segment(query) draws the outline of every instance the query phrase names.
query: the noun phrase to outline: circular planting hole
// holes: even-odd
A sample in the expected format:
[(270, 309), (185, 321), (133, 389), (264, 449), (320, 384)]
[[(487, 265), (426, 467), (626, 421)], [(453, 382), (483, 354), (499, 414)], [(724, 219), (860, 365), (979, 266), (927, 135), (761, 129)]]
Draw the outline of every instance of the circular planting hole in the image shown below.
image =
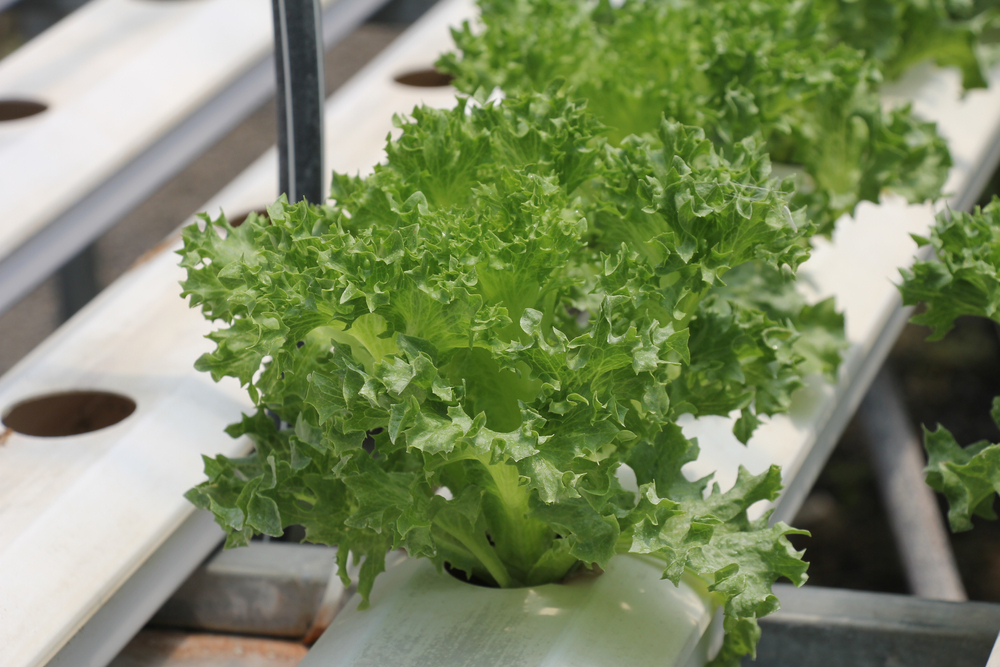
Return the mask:
[(395, 77), (395, 81), (404, 85), (416, 87), (443, 87), (451, 84), (453, 77), (449, 74), (441, 72), (433, 68), (426, 68), (412, 71), (401, 74)]
[(25, 100), (9, 100), (0, 99), (0, 122), (17, 120), (38, 114), (48, 109), (47, 105), (37, 102)]
[(72, 391), (41, 396), (21, 401), (11, 408), (2, 419), (2, 424), (11, 430), (25, 435), (45, 437), (62, 437), (96, 431), (113, 425), (123, 420), (135, 411), (136, 403), (131, 399), (115, 393), (99, 391)]

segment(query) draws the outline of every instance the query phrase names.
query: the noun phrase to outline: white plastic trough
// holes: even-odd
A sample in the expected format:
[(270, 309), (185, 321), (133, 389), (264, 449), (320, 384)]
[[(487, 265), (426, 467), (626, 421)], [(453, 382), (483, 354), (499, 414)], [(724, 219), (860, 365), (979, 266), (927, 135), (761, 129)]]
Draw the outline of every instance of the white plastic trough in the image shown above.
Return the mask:
[[(17, 120), (0, 122), (0, 200), (7, 204), (0, 232), (0, 314), (135, 207), (274, 93), (271, 0), (93, 0), (0, 62), (0, 100), (27, 100), (47, 105), (46, 111)], [(328, 48), (345, 36), (386, 0), (324, 0), (324, 41)]]
[(722, 646), (722, 624), (704, 584), (693, 577), (681, 579), (679, 587), (661, 579), (662, 564), (653, 558), (631, 555), (614, 558), (601, 576), (580, 578), (566, 583), (511, 589), (483, 589), (437, 573), (430, 561), (411, 559), (397, 552), (388, 557), (387, 568), (373, 588), (370, 609), (357, 611), (360, 596), (355, 595), (301, 662), (301, 667), (476, 667), (487, 664), (502, 667), (609, 667), (613, 665), (681, 667), (702, 667)]
[[(192, 369), (193, 360), (210, 345), (200, 337), (212, 328), (178, 298), (175, 237), (145, 263), (133, 269), (0, 381), (0, 411), (27, 397), (57, 390), (101, 388), (132, 396), (139, 404), (135, 414), (116, 426), (88, 435), (44, 440), (12, 433), (0, 449), (0, 642), (2, 667), (39, 666), (56, 655), (55, 665), (103, 665), (218, 539), (218, 532), (180, 496), (201, 478), (199, 453), (238, 453), (247, 446), (223, 436), (222, 428), (250, 404), (233, 382), (214, 383)], [(818, 381), (801, 393), (791, 416), (772, 419), (744, 448), (731, 436), (729, 419), (695, 419), (685, 425), (686, 434), (699, 436), (703, 456), (690, 467), (693, 474), (717, 469), (723, 486), (733, 481), (738, 463), (757, 473), (772, 463), (782, 464), (789, 489), (778, 510), (790, 519), (904, 320), (893, 281), (898, 267), (911, 262), (915, 247), (908, 234), (924, 232), (934, 219), (931, 206), (861, 205), (856, 221), (842, 221), (832, 243), (822, 243), (804, 270), (804, 283), (817, 300), (833, 294), (846, 314), (850, 349), (837, 390)], [(453, 105), (453, 89), (410, 88), (394, 82), (395, 75), (429, 66), (450, 43), (447, 29), (474, 14), (470, 0), (444, 0), (332, 98), (327, 107), (327, 167), (341, 171), (367, 170), (379, 160), (393, 112), (406, 112), (421, 101), (438, 106)], [(924, 67), (892, 90), (916, 101), (921, 115), (936, 121), (950, 143), (956, 164), (948, 184), (954, 208), (964, 208), (973, 200), (995, 164), (1000, 124), (1000, 85), (960, 97), (956, 72)], [(259, 208), (275, 198), (276, 157), (267, 153), (205, 207), (213, 213), (221, 208), (232, 214)]]
[[(0, 414), (29, 398), (69, 390), (104, 390), (135, 399), (137, 411), (118, 424), (94, 433), (60, 438), (41, 438), (5, 432), (0, 452), (0, 667), (105, 665), (221, 539), (221, 532), (206, 515), (194, 511), (181, 494), (202, 479), (200, 454), (240, 455), (249, 444), (229, 439), (221, 430), (252, 405), (234, 382), (215, 383), (193, 369), (193, 361), (212, 346), (203, 338), (213, 327), (180, 299), (175, 237), (109, 288), (0, 380)], [(394, 76), (429, 66), (448, 34), (444, 28), (467, 14), (469, 6), (451, 4), (434, 9), (427, 28), (406, 34), (365, 70), (364, 82), (349, 82), (327, 108), (328, 133), (327, 164), (334, 170), (368, 169), (378, 161), (393, 111), (405, 112), (421, 102), (440, 105), (453, 103), (453, 90), (408, 87), (394, 82)], [(206, 210), (236, 213), (257, 209), (276, 198), (277, 160), (272, 150), (208, 204)]]

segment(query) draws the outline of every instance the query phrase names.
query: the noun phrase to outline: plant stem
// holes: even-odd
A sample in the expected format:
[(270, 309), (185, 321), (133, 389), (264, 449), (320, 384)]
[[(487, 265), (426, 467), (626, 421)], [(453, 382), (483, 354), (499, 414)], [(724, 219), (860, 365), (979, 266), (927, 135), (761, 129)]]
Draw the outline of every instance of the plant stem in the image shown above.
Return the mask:
[(446, 532), (453, 537), (467, 549), (486, 569), (501, 588), (510, 588), (515, 585), (514, 581), (488, 541), (483, 531), (474, 530), (470, 533), (450, 523), (437, 524)]
[(552, 537), (550, 528), (543, 523), (530, 517), (529, 493), (526, 486), (520, 484), (520, 475), (516, 466), (505, 463), (491, 464), (483, 462), (492, 484), (483, 484), (484, 491), (483, 508), (489, 531), (496, 545), (496, 551), (501, 559), (510, 566), (522, 584), (542, 553), (549, 547)]

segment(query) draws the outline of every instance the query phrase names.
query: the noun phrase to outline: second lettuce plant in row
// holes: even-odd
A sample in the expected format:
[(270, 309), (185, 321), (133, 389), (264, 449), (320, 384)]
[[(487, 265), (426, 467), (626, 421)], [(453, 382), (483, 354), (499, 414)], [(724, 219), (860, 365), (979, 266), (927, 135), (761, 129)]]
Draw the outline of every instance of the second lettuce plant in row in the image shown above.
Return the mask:
[(610, 127), (613, 143), (631, 134), (654, 133), (662, 115), (703, 129), (722, 154), (742, 139), (757, 135), (774, 162), (798, 165), (805, 171), (793, 201), (808, 208), (809, 218), (828, 234), (837, 218), (863, 200), (877, 201), (885, 188), (916, 202), (938, 197), (951, 162), (946, 145), (933, 126), (914, 116), (908, 106), (884, 110), (877, 92), (882, 78), (877, 61), (843, 40), (836, 19), (847, 15), (830, 11), (829, 3), (779, 0), (709, 2), (642, 0), (580, 2), (576, 0), (480, 0), (479, 26), (468, 23), (452, 33), (458, 50), (439, 59), (438, 66), (455, 77), (455, 86), (469, 94), (501, 88), (507, 95), (543, 89), (560, 77), (572, 95), (587, 100), (593, 112)]

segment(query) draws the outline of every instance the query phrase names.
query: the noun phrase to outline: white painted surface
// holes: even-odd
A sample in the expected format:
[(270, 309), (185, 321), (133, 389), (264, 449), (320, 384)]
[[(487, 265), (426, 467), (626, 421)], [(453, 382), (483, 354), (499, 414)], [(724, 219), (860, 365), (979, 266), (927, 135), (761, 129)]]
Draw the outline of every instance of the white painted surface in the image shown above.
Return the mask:
[(199, 321), (177, 296), (177, 281), (183, 276), (172, 255), (164, 253), (129, 273), (129, 280), (118, 282), (0, 381), (0, 411), (26, 398), (62, 390), (101, 389), (124, 394), (137, 402), (137, 410), (122, 422), (101, 431), (63, 438), (41, 438), (9, 433), (0, 451), (0, 647), (0, 665), (42, 665), (193, 510), (180, 494), (201, 480), (201, 453), (237, 455), (247, 450), (247, 442), (230, 440), (221, 430), (251, 404), (236, 382), (215, 383), (192, 370), (192, 360), (211, 347), (202, 337), (212, 326)]
[[(0, 258), (8, 255), (49, 224), (266, 57), (272, 49), (273, 37), (270, 0), (93, 0), (0, 62), (0, 99), (28, 99), (49, 105), (48, 111), (23, 119), (0, 123), (0, 200), (9, 203), (0, 231)], [(322, 0), (328, 8), (336, 0)]]
[[(98, 432), (63, 438), (39, 438), (9, 433), (0, 451), (0, 667), (44, 665), (194, 510), (181, 494), (203, 479), (201, 454), (239, 455), (247, 450), (248, 442), (231, 440), (222, 430), (253, 405), (234, 380), (215, 384), (208, 375), (193, 371), (194, 360), (213, 345), (202, 337), (214, 328), (178, 297), (184, 272), (177, 267), (176, 241), (125, 275), (0, 380), (0, 414), (28, 397), (65, 390), (100, 389), (124, 394), (138, 402), (136, 412), (121, 423)], [(349, 83), (328, 109), (328, 166), (347, 171), (368, 170), (378, 161), (393, 112), (406, 112), (421, 102), (451, 104), (451, 90), (417, 89), (394, 83), (395, 74), (429, 65), (448, 38), (447, 27), (470, 10), (465, 2), (435, 9), (431, 27), (404, 36), (367, 68), (369, 85)], [(209, 210), (223, 209), (232, 214), (260, 207), (276, 197), (277, 158), (272, 150), (205, 207)], [(10, 203), (23, 200), (9, 196), (6, 170), (0, 184)], [(204, 8), (216, 2), (169, 3)]]
[(984, 667), (1000, 667), (1000, 635), (994, 645), (993, 650), (992, 650), (986, 666)]
[[(0, 411), (28, 396), (63, 389), (100, 388), (127, 394), (139, 402), (136, 413), (120, 424), (95, 434), (45, 440), (13, 435), (0, 450), (0, 666), (11, 667), (42, 665), (100, 606), (193, 510), (180, 495), (201, 479), (200, 453), (238, 453), (247, 443), (230, 441), (221, 429), (250, 404), (235, 382), (212, 383), (208, 376), (194, 371), (191, 364), (210, 344), (201, 337), (213, 327), (178, 299), (176, 243), (126, 275), (0, 381)], [(914, 252), (907, 233), (925, 230), (932, 218), (930, 207), (893, 204), (860, 207), (857, 221), (842, 222), (832, 244), (822, 244), (803, 272), (817, 299), (833, 294), (846, 312), (852, 349), (843, 372), (851, 374), (895, 307), (895, 269)], [(381, 158), (384, 138), (392, 129), (391, 116), (422, 102), (443, 107), (453, 103), (453, 90), (409, 88), (393, 82), (394, 75), (428, 66), (450, 44), (447, 29), (473, 13), (470, 0), (445, 0), (332, 98), (327, 110), (327, 166), (344, 172), (366, 171)], [(834, 390), (818, 382), (800, 396), (791, 416), (772, 419), (745, 448), (734, 440), (727, 419), (703, 419), (684, 425), (688, 434), (699, 435), (704, 454), (691, 471), (718, 469), (723, 485), (732, 482), (738, 462), (757, 472), (774, 462), (785, 466), (786, 480), (794, 476), (833, 405)], [(958, 100), (952, 72), (928, 69), (915, 95), (921, 112), (938, 119), (953, 148), (956, 164), (948, 187), (959, 193), (970, 181), (1000, 123), (1000, 86)], [(232, 214), (263, 206), (275, 198), (276, 160), (273, 152), (266, 155), (205, 206), (214, 213), (221, 208)], [(0, 189), (10, 212), (28, 204), (28, 193), (10, 187), (5, 170)], [(0, 136), (0, 151), (22, 148), (36, 120), (24, 122), (24, 137)], [(202, 0), (169, 4), (203, 12), (228, 0)], [(47, 150), (71, 150), (55, 142)], [(5, 226), (0, 238), (11, 239)], [(55, 206), (31, 201), (33, 207)]]
[(0, 200), (8, 203), (4, 223), (0, 228), (0, 257), (8, 254), (212, 97), (219, 90), (267, 54), (272, 44), (269, 0), (199, 0), (187, 2), (159, 2), (139, 0), (94, 0), (5, 59), (0, 70), (0, 98), (27, 98), (48, 104), (48, 111), (28, 118), (0, 124)]
[(394, 553), (385, 572), (376, 581), (369, 610), (358, 612), (359, 596), (354, 596), (299, 665), (303, 667), (381, 667), (389, 664), (410, 667), (470, 667), (484, 664), (529, 667), (608, 667), (614, 665), (667, 665), (693, 667), (706, 663), (709, 642), (702, 642), (716, 609), (703, 587), (693, 588), (683, 579), (679, 587), (661, 579), (662, 567), (654, 560), (636, 556), (613, 558), (604, 574), (566, 583), (516, 589), (485, 589), (437, 573), (430, 561), (410, 559)]

